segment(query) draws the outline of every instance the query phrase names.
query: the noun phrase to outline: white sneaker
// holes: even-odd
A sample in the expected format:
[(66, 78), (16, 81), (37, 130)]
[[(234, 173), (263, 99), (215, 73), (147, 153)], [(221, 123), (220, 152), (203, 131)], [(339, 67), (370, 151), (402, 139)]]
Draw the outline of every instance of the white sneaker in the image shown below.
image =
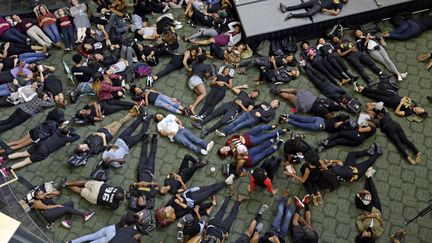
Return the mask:
[(183, 24), (179, 21), (175, 20), (172, 22), (176, 25), (180, 25)]
[(398, 81), (403, 81), (403, 79), (401, 75), (398, 75), (397, 78)]
[(189, 117), (192, 119), (198, 121), (202, 121), (203, 120), (200, 116), (196, 115), (193, 115)]
[(406, 72), (402, 73), (399, 75), (404, 79), (407, 77), (408, 73)]
[(358, 85), (357, 87), (357, 82), (353, 82), (354, 90), (354, 91), (359, 92)]
[(208, 154), (207, 150), (203, 149), (200, 150), (200, 151), (202, 155), (207, 155)]
[(183, 27), (180, 23), (179, 25), (176, 25), (175, 28), (177, 30), (182, 28)]
[(367, 178), (369, 178), (373, 176), (376, 171), (376, 170), (372, 168), (374, 167), (369, 167), (366, 172), (365, 174)]
[(226, 184), (229, 185), (233, 185), (235, 175), (234, 174), (230, 174), (225, 181)]
[(225, 137), (226, 135), (217, 129), (216, 128), (215, 132), (218, 136)]
[(214, 141), (210, 141), (207, 146), (206, 149), (207, 153), (208, 152), (212, 149), (214, 145)]

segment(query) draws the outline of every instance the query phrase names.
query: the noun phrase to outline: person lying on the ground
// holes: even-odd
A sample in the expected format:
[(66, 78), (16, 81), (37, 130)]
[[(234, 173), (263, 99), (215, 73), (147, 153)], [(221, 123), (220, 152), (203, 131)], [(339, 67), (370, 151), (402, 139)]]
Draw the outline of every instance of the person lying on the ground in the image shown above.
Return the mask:
[(415, 116), (417, 120), (423, 120), (427, 118), (428, 114), (424, 108), (418, 106), (417, 102), (413, 101), (410, 97), (407, 96), (401, 97), (396, 91), (392, 90), (373, 89), (368, 87), (358, 86), (358, 91), (365, 96), (374, 100), (378, 102), (383, 102), (385, 106), (391, 108), (395, 110), (395, 114), (402, 117), (406, 117)]
[[(249, 94), (241, 90), (247, 85), (237, 86), (232, 89), (233, 92), (238, 95), (236, 99), (221, 105), (212, 112), (201, 121), (192, 123), (193, 126), (201, 130), (201, 138), (203, 138), (212, 132), (226, 124), (234, 120), (242, 111), (247, 112), (251, 111), (255, 104), (255, 99), (259, 96), (260, 92), (256, 90), (251, 91)], [(216, 122), (213, 126), (207, 129), (203, 126), (219, 116), (222, 116), (220, 120)]]
[[(368, 107), (369, 111), (375, 119), (378, 119), (381, 132), (385, 134), (389, 138), (390, 142), (394, 144), (401, 155), (405, 159), (411, 164), (416, 164), (421, 162), (423, 153), (418, 150), (414, 143), (409, 140), (406, 135), (402, 127), (395, 121), (391, 117), (387, 110), (383, 106), (382, 101), (377, 103), (368, 103)], [(415, 158), (414, 160), (406, 151), (405, 146), (406, 146), (414, 152)]]
[(294, 113), (290, 114), (281, 114), (279, 118), (279, 124), (287, 123), (296, 127), (311, 131), (325, 131), (331, 133), (337, 132), (343, 129), (344, 125), (350, 118), (349, 116), (343, 113), (335, 117), (329, 118), (324, 118), (313, 116), (303, 116)]
[(310, 113), (317, 116), (329, 118), (334, 117), (334, 112), (340, 110), (340, 106), (337, 102), (327, 98), (320, 98), (316, 96), (309, 91), (302, 89), (289, 88), (281, 89), (275, 86), (271, 86), (271, 93), (277, 95), (283, 99), (288, 101), (291, 105), (295, 105), (292, 110), (297, 112)]
[(183, 159), (177, 172), (170, 172), (164, 180), (163, 185), (159, 189), (159, 193), (163, 195), (169, 192), (173, 194), (180, 193), (188, 189), (186, 184), (193, 176), (197, 169), (201, 168), (207, 165), (209, 161), (207, 160), (199, 160), (193, 157), (192, 155), (186, 154)]
[(193, 213), (194, 208), (197, 207), (201, 215), (206, 214), (208, 209), (215, 205), (215, 199), (214, 197), (211, 203), (205, 203), (205, 200), (209, 198), (223, 188), (227, 186), (233, 186), (234, 175), (232, 173), (225, 181), (206, 186), (196, 187), (190, 188), (182, 193), (174, 195), (167, 204), (163, 207), (158, 209), (156, 218), (158, 225), (162, 227), (166, 227), (177, 219), (178, 219), (189, 213)]
[[(318, 234), (314, 229), (312, 223), (312, 216), (311, 211), (309, 206), (310, 200), (310, 196), (306, 195), (301, 202), (298, 197), (294, 197), (296, 208), (291, 220), (292, 228), (292, 238), (294, 242), (304, 242), (317, 243), (319, 238)], [(304, 207), (304, 214), (302, 217), (300, 214), (300, 210)]]
[(105, 206), (112, 210), (117, 209), (125, 198), (125, 194), (123, 189), (119, 186), (112, 186), (101, 181), (91, 180), (68, 181), (66, 180), (63, 185), (67, 187), (72, 191), (78, 194), (85, 199), (91, 204), (96, 205)]
[[(135, 109), (132, 109), (133, 112), (129, 112), (123, 117), (119, 120), (111, 123), (99, 129), (94, 133), (86, 137), (84, 141), (75, 148), (73, 157), (80, 158), (88, 156), (86, 155), (98, 154), (104, 151), (109, 144), (113, 138), (123, 126), (123, 125), (127, 123), (134, 118), (138, 116)], [(145, 112), (141, 112), (141, 114), (145, 114)]]
[(251, 127), (259, 124), (260, 123), (267, 123), (271, 122), (274, 118), (276, 114), (276, 110), (280, 105), (279, 100), (275, 99), (269, 104), (266, 102), (256, 105), (251, 111), (242, 113), (237, 117), (230, 123), (219, 130), (216, 130), (216, 134), (220, 136), (224, 136), (232, 134), (238, 131), (243, 128)]
[(62, 109), (55, 108), (49, 112), (45, 120), (33, 128), (21, 138), (17, 140), (10, 142), (6, 142), (0, 139), (0, 146), (3, 150), (0, 150), (0, 154), (4, 154), (8, 155), (19, 149), (24, 148), (32, 144), (40, 142), (53, 135), (58, 128), (63, 128), (67, 123), (64, 117), (64, 113)]
[(257, 243), (260, 237), (260, 234), (263, 228), (263, 224), (257, 222), (261, 220), (263, 212), (268, 211), (268, 207), (269, 208), (267, 204), (262, 204), (259, 210), (255, 216), (251, 221), (246, 229), (235, 242), (238, 243), (249, 243), (249, 242), (253, 243)]
[[(121, 132), (121, 133), (114, 143), (114, 144), (106, 146), (105, 150), (102, 154), (102, 160), (110, 165), (115, 168), (119, 168), (123, 166), (126, 162), (125, 158), (131, 148), (135, 146), (138, 142), (142, 141), (147, 132), (149, 126), (151, 121), (152, 115), (140, 114), (131, 125)], [(142, 126), (141, 131), (134, 135), (133, 134), (138, 127), (143, 122)]]
[[(331, 160), (323, 159), (325, 160), (320, 160), (321, 166), (324, 170), (331, 170), (337, 178), (337, 179), (341, 181), (348, 182), (356, 181), (363, 177), (363, 175), (370, 177), (374, 170), (373, 170), (372, 166), (378, 158), (383, 152), (381, 147), (376, 143), (374, 143), (366, 150), (349, 152), (344, 162), (340, 160)], [(368, 156), (369, 158), (362, 162), (357, 161), (363, 156)]]
[(174, 114), (170, 114), (165, 117), (162, 113), (157, 113), (154, 117), (157, 124), (157, 129), (161, 136), (168, 137), (171, 142), (175, 142), (199, 154), (203, 155), (207, 155), (214, 145), (214, 141), (207, 142), (199, 138), (195, 135), (188, 129), (184, 127), (182, 121), (178, 119)]
[(10, 170), (14, 170), (19, 169), (26, 166), (43, 160), (47, 158), (52, 153), (63, 147), (68, 144), (73, 142), (79, 139), (81, 137), (71, 128), (58, 128), (54, 134), (42, 141), (33, 145), (25, 151), (21, 152), (11, 153), (13, 154), (6, 155), (0, 158), (1, 164), (5, 163), (7, 160), (11, 160), (19, 158), (25, 158), (25, 159), (13, 165), (1, 169), (1, 171), (6, 178), (9, 174)]
[(74, 208), (74, 203), (71, 201), (61, 204), (56, 204), (53, 200), (53, 198), (58, 197), (61, 193), (58, 191), (53, 191), (48, 193), (43, 191), (42, 189), (38, 189), (34, 192), (35, 198), (32, 208), (40, 211), (43, 217), (48, 223), (52, 223), (58, 219), (64, 216), (68, 217), (61, 222), (62, 226), (68, 229), (72, 227), (72, 223), (71, 219), (70, 219), (72, 215), (76, 215), (82, 217), (84, 221), (88, 221), (94, 214), (94, 212), (86, 212), (84, 213)]
[(404, 41), (412, 38), (418, 36), (427, 30), (432, 28), (432, 17), (430, 14), (426, 14), (416, 19), (409, 19), (404, 21), (392, 31), (388, 32), (389, 31), (382, 32), (382, 36), (389, 39), (399, 40)]
[(123, 110), (129, 110), (129, 112), (134, 113), (138, 112), (134, 102), (128, 101), (121, 101), (123, 102), (116, 105), (110, 104), (110, 102), (100, 102), (94, 101), (82, 107), (84, 108), (79, 110), (75, 113), (75, 118), (76, 118), (86, 124), (92, 124), (96, 122), (102, 121), (106, 116)]
[(283, 148), (285, 156), (286, 161), (284, 161), (284, 165), (302, 163), (304, 160), (304, 154), (308, 151), (312, 150), (313, 148), (304, 140), (306, 135), (302, 134), (292, 134), (290, 139), (285, 142)]
[(56, 69), (52, 66), (43, 65), (39, 65), (37, 66), (38, 76), (36, 76), (36, 80), (41, 82), (43, 85), (43, 89), (52, 96), (53, 96), (54, 100), (59, 107), (64, 108), (67, 103), (64, 98), (63, 86), (61, 81), (55, 74)]
[(342, 9), (344, 4), (348, 3), (348, 0), (323, 0), (321, 1), (309, 0), (300, 4), (291, 6), (287, 6), (282, 3), (281, 2), (278, 8), (284, 13), (288, 11), (293, 11), (303, 9), (307, 12), (299, 13), (289, 12), (285, 18), (285, 22), (286, 21), (292, 18), (301, 18), (312, 17), (316, 14), (321, 12), (325, 14), (329, 14), (330, 15), (335, 16), (339, 15)]
[[(287, 133), (289, 131), (286, 129), (280, 129), (273, 131), (269, 130), (275, 129), (277, 125), (269, 125), (260, 125), (253, 128), (246, 132), (241, 135), (233, 135), (228, 138), (224, 146), (220, 147), (217, 153), (221, 159), (225, 159), (229, 156), (231, 156), (237, 152), (237, 148), (239, 145), (243, 145), (247, 148), (251, 148), (260, 144), (270, 139), (276, 140), (281, 136)], [(267, 133), (264, 131), (271, 131), (269, 132)]]
[(184, 107), (178, 99), (170, 97), (153, 89), (146, 89), (148, 88), (143, 89), (135, 85), (130, 86), (130, 91), (132, 95), (132, 99), (136, 101), (143, 101), (144, 106), (149, 106), (151, 103), (157, 107), (165, 109), (172, 112), (176, 114), (180, 114), (185, 116), (189, 116), (190, 112), (188, 108)]

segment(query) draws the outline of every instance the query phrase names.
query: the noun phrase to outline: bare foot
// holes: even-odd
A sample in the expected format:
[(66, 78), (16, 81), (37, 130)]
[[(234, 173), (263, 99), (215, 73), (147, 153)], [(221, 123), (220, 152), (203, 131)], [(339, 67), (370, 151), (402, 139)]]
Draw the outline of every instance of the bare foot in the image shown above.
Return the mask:
[(238, 195), (238, 197), (237, 201), (241, 203), (242, 202), (251, 199), (249, 197), (241, 195)]
[(416, 161), (416, 164), (420, 162), (422, 158), (422, 154), (423, 156), (422, 152), (418, 152), (416, 156), (415, 163)]

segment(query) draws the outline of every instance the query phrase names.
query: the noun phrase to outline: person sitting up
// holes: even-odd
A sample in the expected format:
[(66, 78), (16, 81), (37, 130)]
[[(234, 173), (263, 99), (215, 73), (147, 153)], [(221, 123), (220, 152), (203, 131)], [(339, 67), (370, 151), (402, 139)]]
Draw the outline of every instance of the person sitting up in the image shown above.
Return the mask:
[(105, 206), (112, 210), (114, 210), (118, 208), (125, 197), (124, 190), (119, 186), (112, 186), (102, 181), (91, 180), (69, 181), (66, 180), (63, 185), (67, 187), (72, 191), (78, 194), (85, 199), (91, 204), (96, 205)]
[[(60, 195), (60, 192), (55, 190), (51, 192), (45, 192), (41, 189), (37, 189), (34, 193), (35, 196), (35, 200), (32, 207), (37, 210), (41, 211), (43, 217), (50, 225), (56, 220), (65, 216), (70, 218), (73, 214), (78, 216), (83, 217), (84, 221), (88, 221), (94, 214), (94, 212), (86, 212), (84, 213), (74, 208), (74, 203), (71, 201), (61, 204), (56, 204), (52, 199)], [(61, 222), (64, 227), (68, 229), (72, 227), (72, 222), (69, 218)]]
[(184, 127), (182, 122), (174, 115), (170, 114), (166, 116), (160, 113), (156, 113), (154, 117), (157, 124), (157, 129), (161, 136), (169, 137), (171, 142), (175, 142), (182, 145), (191, 150), (199, 154), (207, 155), (209, 151), (213, 148), (214, 143), (213, 141), (207, 142), (197, 137), (188, 129)]
[(269, 192), (273, 195), (277, 195), (278, 189), (273, 188), (273, 184), (272, 182), (275, 174), (280, 166), (281, 160), (281, 158), (277, 158), (273, 156), (270, 158), (265, 160), (261, 166), (257, 168), (254, 169), (250, 178), (250, 182), (248, 186), (248, 192), (252, 192), (254, 189), (255, 185), (257, 185), (261, 187), (266, 187)]

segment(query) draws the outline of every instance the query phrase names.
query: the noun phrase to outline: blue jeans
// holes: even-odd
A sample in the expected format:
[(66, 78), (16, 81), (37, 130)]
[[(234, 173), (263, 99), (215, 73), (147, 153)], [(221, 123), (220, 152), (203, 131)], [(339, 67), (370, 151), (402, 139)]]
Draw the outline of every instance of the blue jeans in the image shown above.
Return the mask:
[(221, 132), (226, 134), (227, 135), (232, 134), (243, 128), (250, 127), (256, 124), (256, 122), (253, 116), (250, 112), (243, 112), (233, 121), (220, 130), (222, 131)]
[(25, 44), (27, 43), (26, 41), (28, 37), (15, 28), (10, 28), (4, 32), (0, 38), (0, 40), (2, 40), (8, 42), (13, 42)]
[(172, 100), (172, 98), (167, 96), (163, 94), (159, 94), (159, 95), (156, 99), (154, 105), (157, 107), (159, 107), (170, 111), (175, 113), (179, 114), (182, 112), (178, 109), (181, 107), (181, 104)]
[(187, 129), (183, 128), (178, 131), (174, 137), (174, 140), (178, 143), (197, 153), (200, 153), (201, 149), (206, 149), (207, 145), (207, 142), (199, 138)]
[(274, 219), (273, 220), (271, 227), (270, 232), (280, 237), (281, 238), (283, 238), (287, 236), (289, 232), (289, 225), (290, 225), (294, 210), (294, 206), (292, 205), (286, 205), (287, 201), (288, 200), (284, 197), (280, 197), (282, 198), (279, 198), (279, 203), (277, 209), (277, 213)]
[(3, 84), (1, 84), (0, 87), (0, 97), (9, 96), (11, 93), (9, 87), (7, 83)]
[(92, 243), (103, 243), (108, 242), (115, 236), (116, 232), (116, 230), (115, 225), (111, 225), (102, 228), (94, 233), (83, 236), (71, 241), (73, 243), (89, 242)]
[(389, 33), (390, 34), (389, 38), (397, 40), (406, 40), (414, 37), (419, 35), (423, 32), (422, 30), (416, 21), (412, 20), (409, 20), (405, 21), (398, 27)]
[(68, 27), (61, 28), (61, 31), (65, 45), (65, 48), (67, 48), (71, 49), (75, 40), (75, 34), (74, 27), (72, 26)]
[(56, 24), (50, 24), (43, 28), (44, 31), (48, 36), (54, 43), (57, 43), (61, 41), (61, 38)]
[(257, 145), (262, 143), (263, 141), (276, 138), (278, 134), (282, 134), (283, 133), (282, 130), (273, 131), (268, 133), (262, 133), (263, 131), (267, 131), (272, 129), (272, 125), (271, 125), (265, 124), (267, 125), (263, 125), (257, 126), (249, 130), (247, 133), (249, 136), (250, 141), (253, 145)]
[(272, 146), (272, 142), (269, 140), (266, 141), (258, 145), (248, 149), (248, 155), (252, 157), (252, 166), (255, 166), (261, 161), (265, 158), (272, 154), (276, 151), (278, 147), (275, 145)]
[(46, 58), (46, 53), (40, 53), (30, 52), (28, 53), (24, 53), (19, 55), (19, 61), (25, 62), (26, 63), (30, 63), (42, 60)]
[(325, 127), (324, 119), (320, 117), (308, 116), (302, 116), (294, 114), (290, 114), (288, 118), (288, 123), (297, 127), (312, 131), (322, 131)]

